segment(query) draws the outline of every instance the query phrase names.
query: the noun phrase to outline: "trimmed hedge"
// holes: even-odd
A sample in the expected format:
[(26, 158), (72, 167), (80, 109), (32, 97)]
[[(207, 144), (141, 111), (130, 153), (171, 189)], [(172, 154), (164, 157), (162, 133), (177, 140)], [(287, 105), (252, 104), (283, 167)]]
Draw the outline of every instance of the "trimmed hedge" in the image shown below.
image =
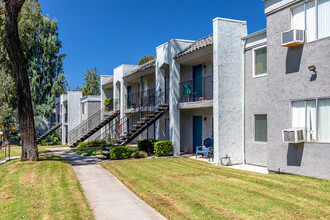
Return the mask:
[(159, 141), (154, 144), (154, 151), (156, 156), (172, 156), (172, 150), (173, 146), (171, 141)]
[(148, 155), (146, 152), (138, 150), (139, 151), (136, 151), (131, 154), (131, 158), (146, 158)]
[(86, 142), (88, 148), (89, 147), (106, 147), (108, 145), (106, 141), (107, 140), (93, 140)]
[(149, 154), (154, 154), (154, 146), (155, 140), (151, 139), (141, 139), (143, 140), (138, 140), (138, 149), (141, 151), (143, 151)]
[(78, 147), (81, 148), (87, 148), (87, 143), (83, 142), (79, 142)]
[(113, 146), (115, 147), (111, 147), (110, 152), (110, 157), (112, 160), (125, 159), (130, 158), (131, 154), (136, 151), (136, 148), (134, 148), (126, 146)]

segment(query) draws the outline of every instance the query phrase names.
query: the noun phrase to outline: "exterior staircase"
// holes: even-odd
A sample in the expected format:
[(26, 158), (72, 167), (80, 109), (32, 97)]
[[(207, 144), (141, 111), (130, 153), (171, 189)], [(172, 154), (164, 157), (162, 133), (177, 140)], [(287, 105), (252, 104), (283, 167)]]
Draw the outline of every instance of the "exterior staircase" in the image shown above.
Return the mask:
[(42, 135), (37, 137), (36, 142), (38, 143), (50, 134), (57, 130), (62, 124), (63, 123), (60, 123), (56, 125), (48, 131)]
[(120, 139), (116, 140), (117, 144), (120, 145), (127, 145), (150, 126), (153, 124), (165, 114), (169, 109), (169, 105), (168, 104), (164, 104), (159, 106), (155, 111), (150, 112), (146, 115), (139, 121), (137, 121), (137, 123), (132, 125), (133, 128), (128, 131), (125, 135), (120, 137)]
[[(103, 127), (119, 116), (120, 112), (119, 110), (114, 110), (117, 109), (115, 105), (119, 102), (112, 100), (109, 104), (109, 105), (105, 107), (98, 111), (90, 117), (68, 133), (68, 139), (69, 147), (74, 147), (78, 145), (78, 143), (83, 141), (89, 138), (90, 137)], [(107, 111), (109, 114), (106, 115)]]
[[(169, 110), (169, 106), (167, 100), (166, 92), (157, 91), (147, 99), (140, 105), (135, 108), (127, 114), (128, 116), (119, 120), (115, 122), (106, 130), (100, 135), (98, 139), (107, 139), (108, 141), (112, 140), (112, 145), (117, 146), (126, 145), (133, 141), (134, 139), (163, 116)], [(102, 152), (104, 156), (109, 157), (109, 153), (110, 147), (106, 147)]]

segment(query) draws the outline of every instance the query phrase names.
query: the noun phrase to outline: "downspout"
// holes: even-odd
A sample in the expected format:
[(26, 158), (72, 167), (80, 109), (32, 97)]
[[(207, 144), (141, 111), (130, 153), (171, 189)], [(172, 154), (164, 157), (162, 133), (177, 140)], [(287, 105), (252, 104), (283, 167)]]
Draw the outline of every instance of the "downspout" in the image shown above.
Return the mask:
[(247, 164), (246, 163), (245, 146), (245, 51), (246, 39), (243, 39), (242, 44), (243, 44), (242, 55), (242, 92), (242, 153), (243, 165)]

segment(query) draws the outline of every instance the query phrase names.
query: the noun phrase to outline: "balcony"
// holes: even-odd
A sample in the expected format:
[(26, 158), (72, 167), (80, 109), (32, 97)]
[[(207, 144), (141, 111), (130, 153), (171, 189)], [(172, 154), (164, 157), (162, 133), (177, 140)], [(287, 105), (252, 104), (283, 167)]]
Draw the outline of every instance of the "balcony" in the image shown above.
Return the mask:
[(213, 76), (208, 76), (202, 78), (186, 81), (180, 83), (180, 95), (181, 93), (179, 108), (186, 108), (190, 106), (190, 104), (193, 109), (194, 105), (196, 107), (208, 107), (213, 106)]
[(138, 92), (137, 92), (129, 94), (128, 93), (125, 97), (127, 102), (127, 109), (134, 108), (138, 106), (140, 102), (140, 96), (142, 99), (142, 103), (149, 98), (155, 95), (155, 89), (153, 88), (151, 89), (140, 92), (142, 93)]

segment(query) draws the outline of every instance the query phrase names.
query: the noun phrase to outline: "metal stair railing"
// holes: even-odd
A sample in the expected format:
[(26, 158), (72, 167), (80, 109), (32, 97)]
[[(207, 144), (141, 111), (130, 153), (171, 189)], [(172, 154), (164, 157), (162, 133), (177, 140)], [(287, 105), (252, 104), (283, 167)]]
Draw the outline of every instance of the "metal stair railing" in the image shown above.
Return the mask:
[(105, 119), (105, 112), (113, 112), (113, 114), (116, 110), (120, 110), (118, 108), (118, 100), (111, 100), (109, 104), (98, 111), (91, 116), (86, 120), (81, 123), (68, 133), (68, 143), (70, 144), (89, 132), (102, 123)]
[(57, 125), (53, 126), (50, 130), (43, 134), (37, 137), (36, 142), (39, 143), (39, 142), (50, 134), (56, 131), (62, 124), (63, 123), (58, 123)]
[(141, 125), (142, 121), (151, 117), (154, 116), (154, 112), (159, 109), (162, 104), (168, 104), (168, 97), (167, 90), (163, 92), (159, 90), (154, 93), (150, 95), (148, 99), (144, 100), (143, 103), (135, 108), (127, 114), (128, 116), (120, 119), (110, 125), (98, 138), (112, 140), (116, 138), (120, 140), (121, 138), (128, 137), (134, 131), (134, 127)]

